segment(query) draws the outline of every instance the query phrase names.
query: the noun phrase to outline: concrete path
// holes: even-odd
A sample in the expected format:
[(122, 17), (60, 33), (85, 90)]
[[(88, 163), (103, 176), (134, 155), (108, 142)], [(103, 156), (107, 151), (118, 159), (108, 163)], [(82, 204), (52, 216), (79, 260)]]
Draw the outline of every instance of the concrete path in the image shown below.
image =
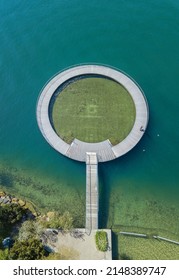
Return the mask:
[(77, 260), (111, 260), (112, 258), (112, 249), (111, 234), (111, 230), (103, 230), (106, 231), (108, 235), (108, 242), (109, 246), (107, 251), (105, 252), (98, 251), (96, 247), (95, 240), (95, 235), (96, 231), (95, 230), (91, 232), (91, 235), (87, 235), (85, 232), (85, 229), (76, 229), (71, 232), (63, 233), (65, 232), (59, 232), (58, 234), (58, 238), (57, 242), (50, 244), (51, 243), (47, 244), (56, 252), (61, 254), (64, 259)]

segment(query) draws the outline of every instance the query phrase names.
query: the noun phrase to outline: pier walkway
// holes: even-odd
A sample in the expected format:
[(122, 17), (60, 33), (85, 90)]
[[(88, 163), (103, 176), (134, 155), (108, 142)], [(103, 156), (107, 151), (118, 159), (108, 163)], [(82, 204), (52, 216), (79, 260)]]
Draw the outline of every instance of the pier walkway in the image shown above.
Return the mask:
[[(93, 244), (96, 230), (98, 230), (98, 215), (99, 209), (98, 186), (98, 162), (106, 162), (122, 156), (131, 150), (139, 141), (142, 137), (147, 127), (149, 115), (148, 105), (145, 97), (140, 87), (127, 75), (115, 69), (109, 67), (96, 65), (82, 65), (71, 68), (59, 73), (48, 82), (43, 89), (38, 100), (36, 112), (39, 129), (46, 140), (55, 150), (68, 157), (75, 160), (85, 162), (86, 160), (86, 224), (85, 229), (86, 235), (90, 241), (93, 240)], [(122, 85), (130, 94), (134, 102), (136, 111), (136, 116), (134, 125), (131, 131), (125, 139), (116, 145), (113, 146), (108, 139), (98, 143), (85, 143), (75, 138), (70, 145), (61, 139), (56, 133), (50, 120), (49, 113), (50, 102), (52, 97), (62, 84), (72, 79), (76, 79), (82, 76), (91, 74), (96, 75), (112, 79)], [(109, 246), (107, 254), (104, 258), (107, 259), (112, 259), (111, 231), (108, 230), (108, 240)], [(97, 259), (92, 255), (88, 254), (87, 259)], [(76, 240), (71, 243), (76, 245)], [(89, 242), (87, 249), (85, 252), (89, 250)], [(87, 258), (83, 254), (82, 259)]]
[(90, 234), (92, 230), (94, 230), (98, 229), (98, 207), (99, 209), (98, 202), (98, 161), (96, 153), (88, 152), (90, 153), (86, 153), (86, 233)]
[(70, 158), (75, 159), (73, 158), (78, 158), (79, 161), (81, 161), (85, 162), (86, 160), (86, 154), (87, 152), (91, 152), (96, 153), (98, 157), (98, 161), (108, 161), (112, 160), (116, 158), (115, 154), (112, 149), (112, 146), (109, 140), (107, 140), (97, 143), (89, 143), (83, 142), (77, 139), (74, 139), (67, 152), (66, 155)]

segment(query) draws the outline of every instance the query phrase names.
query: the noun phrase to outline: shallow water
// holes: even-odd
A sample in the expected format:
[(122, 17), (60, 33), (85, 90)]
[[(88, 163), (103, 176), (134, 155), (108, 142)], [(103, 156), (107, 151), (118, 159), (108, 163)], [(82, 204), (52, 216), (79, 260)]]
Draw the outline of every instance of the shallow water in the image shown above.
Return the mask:
[[(179, 137), (178, 122), (179, 85), (178, 80), (179, 56), (179, 5), (178, 1), (161, 0), (153, 1), (121, 1), (113, 0), (110, 4), (108, 0), (98, 1), (54, 1), (50, 4), (45, 1), (39, 1), (1, 0), (0, 5), (0, 35), (1, 39), (0, 50), (0, 81), (1, 87), (0, 102), (1, 106), (0, 115), (0, 139), (1, 173), (6, 165), (6, 173), (16, 172), (17, 176), (12, 179), (13, 183), (2, 182), (8, 191), (16, 192), (21, 196), (25, 195), (43, 208), (51, 210), (58, 209), (62, 210), (68, 208), (73, 211), (73, 206), (78, 214), (82, 212), (79, 206), (79, 197), (85, 198), (85, 166), (80, 163), (67, 159), (52, 149), (44, 140), (37, 126), (35, 113), (37, 100), (40, 90), (50, 77), (59, 71), (74, 64), (85, 63), (97, 63), (108, 64), (123, 70), (130, 75), (137, 81), (144, 91), (150, 107), (150, 121), (144, 137), (136, 147), (126, 155), (112, 162), (100, 165), (100, 226), (121, 224), (148, 227), (159, 227), (166, 228), (179, 234), (179, 227), (177, 221), (179, 214), (179, 186), (178, 161), (179, 157), (178, 142)], [(26, 185), (19, 183), (18, 177), (33, 178), (34, 182), (40, 182), (38, 192), (35, 183), (27, 181)], [(15, 167), (18, 171), (9, 171), (9, 167)], [(85, 219), (83, 212), (81, 221)]]

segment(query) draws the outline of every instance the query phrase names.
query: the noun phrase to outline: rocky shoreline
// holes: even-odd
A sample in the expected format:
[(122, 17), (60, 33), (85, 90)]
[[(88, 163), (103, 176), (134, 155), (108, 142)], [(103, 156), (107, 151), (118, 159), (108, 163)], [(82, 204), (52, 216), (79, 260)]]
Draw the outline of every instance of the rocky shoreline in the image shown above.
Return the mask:
[(3, 191), (1, 191), (0, 194), (0, 205), (5, 204), (5, 205), (12, 204), (17, 204), (21, 206), (22, 207), (24, 207), (26, 205), (26, 201), (24, 201), (21, 199), (19, 199), (13, 196), (7, 194)]
[(0, 206), (11, 205), (18, 205), (23, 208), (30, 211), (28, 212), (31, 213), (34, 217), (35, 215), (35, 217), (39, 215), (39, 212), (36, 210), (34, 205), (32, 205), (34, 204), (28, 201), (24, 200), (23, 200), (12, 195), (8, 194), (4, 191), (0, 191)]

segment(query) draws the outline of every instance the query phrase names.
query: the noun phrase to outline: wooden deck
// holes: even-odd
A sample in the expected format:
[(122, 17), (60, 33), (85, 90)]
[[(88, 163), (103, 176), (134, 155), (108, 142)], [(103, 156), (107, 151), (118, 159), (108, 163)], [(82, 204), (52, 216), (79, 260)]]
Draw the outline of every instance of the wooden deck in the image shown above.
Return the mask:
[(86, 161), (86, 153), (89, 152), (93, 152), (97, 154), (98, 156), (98, 161), (108, 161), (112, 160), (116, 158), (115, 154), (112, 149), (112, 146), (109, 140), (97, 143), (89, 143), (83, 142), (77, 139), (74, 139), (66, 154), (69, 158), (76, 159), (80, 161)]
[(99, 209), (98, 202), (98, 162), (96, 153), (86, 153), (86, 227), (86, 233), (90, 234), (92, 230), (98, 229), (98, 207)]
[[(86, 161), (86, 152), (95, 152), (98, 156), (98, 162), (104, 162), (112, 160), (123, 155), (132, 149), (139, 141), (142, 137), (146, 129), (148, 121), (148, 117), (149, 113), (147, 103), (142, 91), (139, 87), (133, 80), (123, 73), (114, 69), (105, 66), (93, 65), (83, 65), (81, 66), (73, 67), (58, 74), (53, 78), (49, 81), (42, 91), (37, 104), (37, 108), (36, 112), (38, 125), (44, 137), (49, 144), (56, 150), (62, 154), (75, 160), (80, 161)], [(49, 119), (49, 107), (50, 101), (55, 91), (61, 84), (70, 79), (84, 74), (93, 74), (105, 76), (110, 78), (118, 82), (124, 86), (128, 91), (133, 99), (136, 109), (136, 119), (133, 127), (130, 133), (123, 141), (113, 147), (108, 140), (98, 143), (85, 143), (75, 138), (71, 145), (66, 143), (57, 135), (53, 129)]]

